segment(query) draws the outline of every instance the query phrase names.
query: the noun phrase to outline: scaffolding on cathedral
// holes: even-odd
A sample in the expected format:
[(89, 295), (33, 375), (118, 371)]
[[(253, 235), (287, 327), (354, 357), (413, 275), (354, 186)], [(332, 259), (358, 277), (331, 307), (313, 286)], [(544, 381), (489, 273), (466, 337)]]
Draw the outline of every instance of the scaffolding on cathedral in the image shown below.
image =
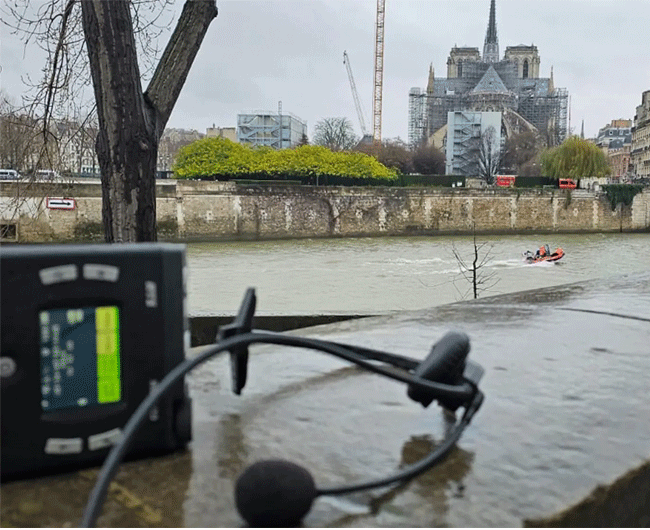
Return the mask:
[(413, 149), (419, 147), (424, 139), (426, 139), (427, 129), (426, 111), (427, 107), (427, 99), (426, 94), (419, 88), (412, 88), (409, 93), (409, 112), (408, 135), (408, 140), (409, 146)]
[(525, 131), (534, 131), (545, 145), (554, 146), (563, 142), (567, 136), (568, 90), (554, 87), (553, 71), (549, 78), (538, 77), (540, 60), (537, 47), (523, 45), (507, 47), (504, 55), (500, 60), (496, 24), (496, 0), (491, 0), (489, 22), (482, 57), (477, 47), (452, 48), (447, 63), (447, 78), (435, 77), (433, 66), (430, 67), (427, 89), (412, 88), (409, 93), (409, 120), (408, 137), (411, 148), (430, 142), (446, 126), (449, 113), (461, 111), (482, 112), (501, 112), (503, 119), (502, 129), (506, 137)]

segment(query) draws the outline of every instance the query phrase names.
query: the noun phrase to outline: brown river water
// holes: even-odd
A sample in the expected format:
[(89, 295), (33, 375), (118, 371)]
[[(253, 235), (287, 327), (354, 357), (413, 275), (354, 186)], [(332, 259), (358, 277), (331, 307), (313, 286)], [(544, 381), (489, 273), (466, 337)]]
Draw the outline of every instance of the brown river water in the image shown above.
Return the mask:
[[(470, 267), (474, 257), (473, 237), (409, 237), (317, 239), (253, 242), (198, 243), (188, 245), (187, 254), (189, 269), (189, 312), (191, 316), (235, 314), (246, 288), (255, 286), (258, 298), (257, 314), (376, 314), (394, 311), (420, 309), (473, 298), (472, 285), (463, 275), (453, 249)], [(650, 234), (616, 234), (526, 235), (487, 237), (478, 236), (479, 261), (485, 260), (485, 266), (479, 270), (479, 280), (486, 282), (479, 287), (479, 298), (489, 296), (570, 283), (612, 275), (650, 270)], [(545, 243), (553, 249), (562, 247), (566, 255), (556, 263), (526, 264), (522, 254), (527, 250), (535, 250)]]

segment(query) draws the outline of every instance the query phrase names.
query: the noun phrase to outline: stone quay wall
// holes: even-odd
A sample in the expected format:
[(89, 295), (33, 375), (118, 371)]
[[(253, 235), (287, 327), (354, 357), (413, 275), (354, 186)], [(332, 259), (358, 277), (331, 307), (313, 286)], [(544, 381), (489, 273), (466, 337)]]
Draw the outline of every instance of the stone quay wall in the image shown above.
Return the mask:
[[(339, 187), (240, 185), (231, 182), (175, 181), (157, 182), (157, 215), (160, 240), (210, 240), (265, 239), (471, 233), (515, 233), (527, 231), (554, 232), (591, 232), (641, 231), (650, 229), (650, 189), (637, 194), (631, 206), (620, 206), (613, 211), (603, 192), (585, 190), (428, 188), (424, 187)], [(31, 242), (99, 240), (103, 239), (101, 188), (99, 181), (64, 184), (2, 183), (0, 198), (0, 222), (3, 228), (3, 241)], [(46, 197), (74, 198), (74, 209), (66, 210), (48, 207)]]

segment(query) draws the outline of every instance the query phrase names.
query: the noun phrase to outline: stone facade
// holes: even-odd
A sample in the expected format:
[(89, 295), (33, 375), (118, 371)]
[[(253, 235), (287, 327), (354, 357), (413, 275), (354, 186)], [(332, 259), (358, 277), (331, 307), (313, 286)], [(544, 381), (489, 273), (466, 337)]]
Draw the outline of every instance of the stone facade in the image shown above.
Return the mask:
[(157, 170), (160, 172), (171, 173), (172, 168), (179, 150), (183, 147), (192, 143), (204, 137), (203, 134), (195, 130), (173, 129), (165, 129), (158, 145)]
[(612, 170), (611, 177), (614, 181), (621, 181), (621, 179), (625, 179), (629, 174), (630, 160), (630, 145), (626, 145), (617, 149), (609, 149), (607, 152), (611, 169)]
[[(160, 240), (181, 240), (271, 239), (313, 237), (336, 237), (462, 233), (471, 233), (474, 227), (480, 233), (514, 233), (526, 231), (553, 231), (560, 232), (646, 230), (650, 227), (650, 189), (638, 194), (631, 206), (612, 210), (604, 194), (585, 190), (497, 189), (451, 189), (382, 187), (240, 186), (230, 182), (179, 181), (159, 181), (157, 191), (157, 212)], [(101, 189), (99, 184), (73, 184), (27, 187), (19, 183), (3, 184), (0, 200), (0, 221), (8, 240), (23, 242), (102, 240), (101, 207)], [(54, 210), (47, 208), (45, 196), (74, 198), (77, 206), (72, 210)]]
[(631, 134), (632, 120), (621, 119), (617, 119), (599, 130), (596, 140), (596, 145), (602, 149), (617, 149), (631, 143)]
[(221, 138), (225, 138), (231, 141), (236, 143), (237, 141), (236, 127), (217, 127), (213, 124), (213, 128), (206, 128), (206, 136), (210, 138), (215, 137)]
[(636, 108), (636, 114), (634, 120), (634, 126), (632, 130), (632, 142), (630, 160), (636, 178), (650, 178), (650, 90), (642, 93), (642, 104)]
[(630, 168), (630, 150), (632, 135), (631, 130), (632, 124), (632, 120), (620, 119), (610, 121), (611, 123), (600, 129), (595, 140), (596, 145), (601, 148), (608, 158), (611, 169), (611, 178), (613, 182), (618, 182), (628, 177)]

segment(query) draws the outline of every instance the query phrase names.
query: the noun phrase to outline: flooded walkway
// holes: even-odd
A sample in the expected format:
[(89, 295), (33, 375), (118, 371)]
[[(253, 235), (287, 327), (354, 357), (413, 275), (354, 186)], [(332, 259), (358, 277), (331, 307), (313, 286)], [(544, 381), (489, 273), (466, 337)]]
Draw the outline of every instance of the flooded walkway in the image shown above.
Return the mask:
[[(434, 469), (399, 487), (339, 497), (319, 498), (305, 520), (305, 526), (364, 527), (514, 527), (554, 522), (546, 519), (569, 509), (557, 522), (562, 526), (599, 526), (615, 515), (613, 526), (640, 526), (650, 507), (631, 500), (647, 494), (635, 487), (634, 476), (647, 485), (650, 471), (650, 402), (647, 398), (650, 367), (650, 272), (599, 281), (591, 281), (316, 327), (294, 333), (377, 348), (421, 359), (447, 330), (464, 330), (473, 341), (470, 356), (487, 370), (480, 386), (486, 401), (448, 458)], [(415, 462), (441, 441), (448, 425), (437, 404), (425, 409), (407, 398), (405, 386), (356, 369), (337, 359), (311, 351), (265, 346), (252, 349), (248, 383), (241, 396), (231, 394), (228, 362), (220, 357), (195, 369), (189, 380), (193, 402), (193, 440), (187, 451), (163, 458), (126, 463), (120, 469), (98, 524), (102, 526), (229, 527), (243, 524), (234, 506), (233, 483), (246, 466), (260, 459), (283, 458), (309, 468), (319, 487), (331, 486), (385, 476), (404, 464)], [(2, 526), (74, 526), (78, 523), (97, 470), (86, 470), (75, 473), (2, 485)], [(572, 509), (599, 485), (606, 485), (585, 510)], [(610, 490), (606, 488), (631, 470), (637, 474)]]

